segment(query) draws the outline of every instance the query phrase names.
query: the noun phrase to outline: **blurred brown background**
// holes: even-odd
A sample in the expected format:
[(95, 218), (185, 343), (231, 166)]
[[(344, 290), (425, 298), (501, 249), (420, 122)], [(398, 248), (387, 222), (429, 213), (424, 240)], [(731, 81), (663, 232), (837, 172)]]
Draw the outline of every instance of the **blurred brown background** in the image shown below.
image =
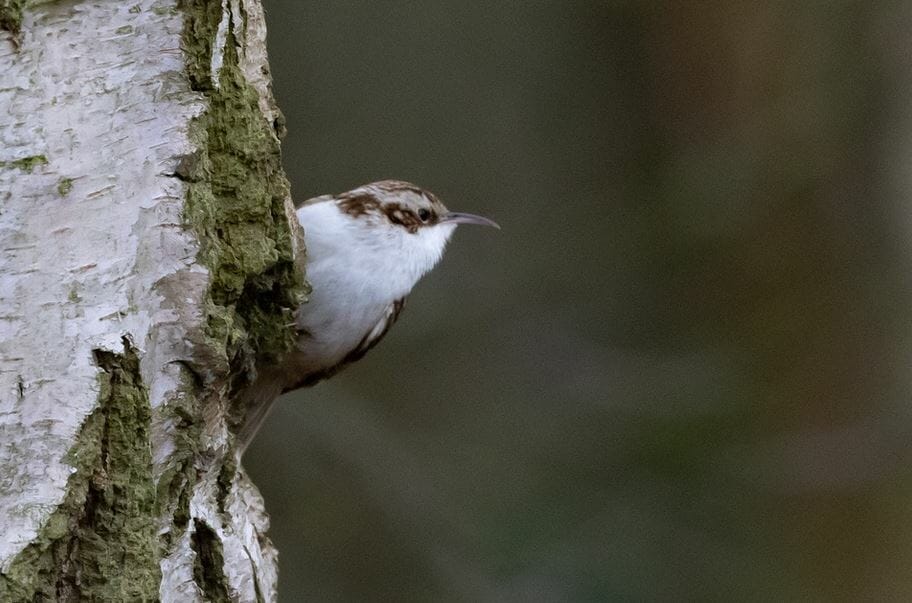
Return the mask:
[(536, 0), (521, 3), (267, 0), (275, 93), (289, 121), (284, 158), (296, 199), (340, 191), (380, 178), (409, 179), (436, 192), (450, 208), (486, 214), (502, 224), (503, 232), (461, 228), (440, 267), (418, 286), (400, 322), (377, 350), (333, 380), (285, 399), (244, 461), (272, 513), (271, 536), (280, 548), (280, 596), (285, 600), (521, 601), (690, 600), (908, 600), (912, 597), (912, 312), (910, 212), (912, 141), (912, 6), (903, 2), (664, 2)]

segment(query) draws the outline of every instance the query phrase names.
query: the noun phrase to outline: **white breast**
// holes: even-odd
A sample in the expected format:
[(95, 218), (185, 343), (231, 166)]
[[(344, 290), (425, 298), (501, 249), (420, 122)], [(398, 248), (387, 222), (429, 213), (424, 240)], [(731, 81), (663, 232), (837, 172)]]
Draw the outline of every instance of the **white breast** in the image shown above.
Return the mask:
[(297, 315), (298, 327), (310, 335), (299, 339), (299, 348), (313, 369), (329, 367), (339, 363), (383, 317), (390, 304), (407, 296), (420, 277), (433, 267), (440, 257), (453, 228), (429, 228), (413, 235), (401, 227), (389, 224), (382, 216), (360, 216), (356, 218), (343, 213), (333, 201), (326, 201), (303, 206), (296, 211), (304, 230), (307, 249), (307, 277), (313, 288), (309, 301), (300, 308)]

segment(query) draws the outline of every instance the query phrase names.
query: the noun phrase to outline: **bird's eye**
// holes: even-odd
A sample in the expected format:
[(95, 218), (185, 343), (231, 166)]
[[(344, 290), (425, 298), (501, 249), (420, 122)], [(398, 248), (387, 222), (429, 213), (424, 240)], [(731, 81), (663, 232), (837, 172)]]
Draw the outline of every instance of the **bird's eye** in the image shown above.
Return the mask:
[(422, 222), (426, 222), (431, 218), (431, 213), (428, 209), (420, 208), (417, 213), (419, 218)]

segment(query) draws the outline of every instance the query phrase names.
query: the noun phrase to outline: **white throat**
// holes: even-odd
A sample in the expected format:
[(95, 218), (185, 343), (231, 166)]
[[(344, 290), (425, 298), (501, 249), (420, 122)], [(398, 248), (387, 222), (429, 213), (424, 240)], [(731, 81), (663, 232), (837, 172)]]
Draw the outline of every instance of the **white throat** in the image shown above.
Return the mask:
[(302, 351), (322, 365), (331, 366), (340, 361), (381, 318), (391, 304), (407, 296), (421, 277), (433, 268), (440, 259), (455, 228), (454, 224), (440, 224), (419, 229), (414, 234), (400, 226), (389, 223), (384, 216), (368, 214), (354, 217), (341, 211), (336, 203), (328, 201), (301, 206), (296, 213), (304, 229), (307, 248), (307, 277), (313, 287), (310, 299), (298, 314), (298, 326), (313, 337)]

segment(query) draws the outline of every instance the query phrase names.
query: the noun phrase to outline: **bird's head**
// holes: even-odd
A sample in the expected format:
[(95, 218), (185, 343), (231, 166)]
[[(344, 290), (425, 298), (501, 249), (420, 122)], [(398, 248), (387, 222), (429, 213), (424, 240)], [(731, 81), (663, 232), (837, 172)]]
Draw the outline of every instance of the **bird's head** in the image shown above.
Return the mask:
[(433, 267), (441, 257), (448, 241), (459, 224), (473, 224), (501, 228), (493, 221), (478, 215), (449, 211), (435, 195), (413, 184), (394, 180), (385, 180), (362, 186), (339, 196), (336, 202), (342, 212), (358, 220), (363, 220), (372, 234), (378, 238), (377, 244), (390, 252), (401, 254), (404, 262), (415, 265), (416, 270), (422, 274)]

